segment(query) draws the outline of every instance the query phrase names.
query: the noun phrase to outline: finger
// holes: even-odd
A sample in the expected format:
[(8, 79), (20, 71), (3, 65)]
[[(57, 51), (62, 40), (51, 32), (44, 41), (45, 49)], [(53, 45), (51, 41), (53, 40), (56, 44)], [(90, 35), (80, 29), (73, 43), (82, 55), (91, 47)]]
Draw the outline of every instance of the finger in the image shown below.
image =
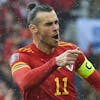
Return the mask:
[(68, 52), (68, 53), (75, 54), (81, 54), (83, 53), (79, 50), (71, 50), (69, 51)]
[(78, 56), (79, 55), (74, 53), (72, 54), (71, 52), (69, 55), (68, 53), (66, 57), (77, 58)]
[(68, 61), (67, 64), (70, 65), (71, 65), (75, 64), (75, 61)]
[(68, 56), (67, 61), (76, 61), (77, 57), (69, 57)]

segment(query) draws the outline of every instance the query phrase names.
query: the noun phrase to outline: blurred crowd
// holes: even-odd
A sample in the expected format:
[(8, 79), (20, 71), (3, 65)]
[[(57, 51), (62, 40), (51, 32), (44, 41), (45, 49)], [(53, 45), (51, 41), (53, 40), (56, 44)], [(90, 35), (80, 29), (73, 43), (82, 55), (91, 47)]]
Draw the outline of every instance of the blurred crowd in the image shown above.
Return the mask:
[[(27, 5), (29, 2), (33, 2), (33, 1), (38, 4), (48, 4), (52, 6), (53, 6), (57, 13), (60, 21), (60, 27), (61, 27), (60, 31), (62, 39), (66, 41), (72, 42), (80, 46), (79, 43), (80, 42), (78, 38), (82, 38), (84, 36), (78, 37), (77, 32), (78, 34), (78, 31), (76, 25), (77, 20), (80, 18), (89, 18), (91, 17), (95, 19), (100, 17), (98, 14), (99, 10), (95, 7), (99, 7), (98, 3), (99, 4), (100, 4), (99, 0), (55, 0), (0, 0), (0, 100), (22, 100), (21, 95), (18, 88), (12, 78), (9, 66), (9, 59), (14, 50), (24, 46), (32, 41), (32, 37), (31, 34), (27, 28), (27, 22), (26, 18), (27, 14)], [(75, 76), (76, 80), (75, 84), (79, 95), (79, 100), (100, 100), (100, 98), (99, 94), (95, 93), (95, 91), (85, 82)], [(100, 57), (100, 53), (96, 54), (93, 53), (91, 44), (90, 44), (86, 46), (87, 50), (85, 52), (83, 49), (83, 51), (87, 56), (94, 64), (97, 68), (99, 71), (100, 69), (100, 62), (99, 64)], [(91, 5), (94, 7), (93, 8), (89, 6)], [(80, 85), (80, 87), (82, 88), (78, 89)], [(92, 10), (92, 13), (88, 13), (91, 12)]]

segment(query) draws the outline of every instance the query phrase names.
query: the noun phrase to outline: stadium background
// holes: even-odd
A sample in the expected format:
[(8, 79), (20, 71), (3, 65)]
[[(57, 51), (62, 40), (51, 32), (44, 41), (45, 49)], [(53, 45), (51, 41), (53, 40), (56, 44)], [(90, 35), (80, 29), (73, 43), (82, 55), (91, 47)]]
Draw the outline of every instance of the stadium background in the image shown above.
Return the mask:
[[(90, 60), (98, 70), (100, 73), (100, 32), (100, 5), (100, 0), (0, 0), (0, 100), (22, 100), (19, 90), (15, 83), (12, 79), (9, 66), (9, 60), (10, 56), (13, 52), (16, 49), (24, 46), (32, 41), (30, 32), (26, 29), (27, 27), (26, 20), (27, 12), (26, 7), (28, 3), (33, 1), (37, 3), (38, 4), (48, 4), (52, 6), (53, 6), (57, 13), (60, 20), (60, 24), (61, 28), (60, 30), (61, 36), (62, 39), (66, 41), (72, 42), (78, 45)], [(100, 95), (95, 92), (93, 88), (86, 82), (82, 80), (75, 75), (75, 83), (78, 94), (78, 100), (100, 100)]]

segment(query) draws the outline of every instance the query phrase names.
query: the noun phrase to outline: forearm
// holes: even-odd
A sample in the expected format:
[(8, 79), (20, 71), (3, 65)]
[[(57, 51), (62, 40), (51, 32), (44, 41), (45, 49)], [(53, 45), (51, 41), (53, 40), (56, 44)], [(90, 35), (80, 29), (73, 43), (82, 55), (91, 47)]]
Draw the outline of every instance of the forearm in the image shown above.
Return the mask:
[(13, 76), (15, 80), (21, 89), (25, 89), (24, 90), (29, 88), (30, 87), (34, 87), (38, 85), (46, 79), (57, 67), (56, 65), (55, 58), (52, 59), (46, 63), (41, 66), (37, 68), (32, 69), (32, 70), (24, 68), (21, 69), (13, 73)]
[(98, 73), (96, 69), (91, 76), (90, 76), (86, 79), (95, 89), (99, 94), (100, 92), (100, 74), (99, 71)]

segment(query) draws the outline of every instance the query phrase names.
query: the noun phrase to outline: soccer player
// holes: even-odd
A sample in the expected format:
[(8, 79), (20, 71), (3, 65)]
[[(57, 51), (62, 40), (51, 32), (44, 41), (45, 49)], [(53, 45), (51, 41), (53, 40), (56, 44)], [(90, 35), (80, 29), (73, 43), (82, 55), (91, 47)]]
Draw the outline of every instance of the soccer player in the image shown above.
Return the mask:
[(52, 7), (44, 5), (40, 5), (30, 4), (29, 6), (27, 20), (28, 18), (28, 27), (33, 37), (33, 42), (26, 46), (19, 49), (15, 51), (11, 57), (10, 63), (12, 75), (17, 84), (20, 89), (21, 92), (24, 99), (25, 100), (77, 100), (77, 94), (75, 90), (74, 81), (74, 77), (75, 73), (77, 73), (84, 79), (92, 85), (99, 94), (100, 92), (100, 75), (97, 70), (93, 67), (92, 63), (88, 60), (81, 50), (74, 44), (61, 41), (59, 35), (59, 21), (57, 16), (56, 13)]

